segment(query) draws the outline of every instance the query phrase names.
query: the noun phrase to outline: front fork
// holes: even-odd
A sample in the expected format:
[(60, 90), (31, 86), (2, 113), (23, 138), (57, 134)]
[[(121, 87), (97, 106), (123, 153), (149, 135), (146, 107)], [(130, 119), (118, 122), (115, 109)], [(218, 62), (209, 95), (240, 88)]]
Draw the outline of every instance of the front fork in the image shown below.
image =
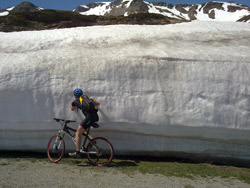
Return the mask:
[(53, 146), (53, 149), (56, 150), (59, 148), (60, 148), (62, 141), (64, 137), (65, 133), (63, 130), (60, 130), (57, 135), (57, 137)]

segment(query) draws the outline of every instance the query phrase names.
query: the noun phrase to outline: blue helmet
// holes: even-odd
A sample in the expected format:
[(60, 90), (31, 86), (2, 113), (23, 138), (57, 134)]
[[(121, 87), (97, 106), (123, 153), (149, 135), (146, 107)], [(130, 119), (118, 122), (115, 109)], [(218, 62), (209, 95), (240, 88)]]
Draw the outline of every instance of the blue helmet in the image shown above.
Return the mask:
[(80, 96), (84, 93), (83, 92), (80, 88), (76, 88), (74, 91), (74, 95), (76, 95)]

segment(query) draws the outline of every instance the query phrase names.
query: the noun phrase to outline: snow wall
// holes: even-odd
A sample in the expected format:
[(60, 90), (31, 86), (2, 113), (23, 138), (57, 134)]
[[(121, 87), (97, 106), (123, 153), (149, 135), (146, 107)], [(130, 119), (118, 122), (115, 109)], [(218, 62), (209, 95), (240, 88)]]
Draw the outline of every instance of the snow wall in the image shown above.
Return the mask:
[[(94, 136), (104, 136), (112, 142), (117, 154), (128, 155), (179, 156), (191, 158), (200, 157), (204, 158), (211, 157), (227, 158), (238, 160), (250, 160), (250, 34), (250, 25), (245, 23), (203, 22), (197, 22), (158, 26), (130, 26), (126, 25), (89, 27), (41, 31), (4, 33), (0, 33), (0, 150), (22, 150), (45, 151), (50, 137), (56, 134), (61, 125), (53, 121), (54, 117), (79, 120), (81, 115), (71, 111), (69, 106), (73, 98), (72, 91), (77, 87), (83, 88), (85, 94), (97, 99), (102, 104), (99, 108), (100, 122), (100, 128), (92, 131)], [(75, 149), (68, 138), (66, 144), (66, 149), (70, 150)], [(72, 127), (78, 127), (76, 122)]]

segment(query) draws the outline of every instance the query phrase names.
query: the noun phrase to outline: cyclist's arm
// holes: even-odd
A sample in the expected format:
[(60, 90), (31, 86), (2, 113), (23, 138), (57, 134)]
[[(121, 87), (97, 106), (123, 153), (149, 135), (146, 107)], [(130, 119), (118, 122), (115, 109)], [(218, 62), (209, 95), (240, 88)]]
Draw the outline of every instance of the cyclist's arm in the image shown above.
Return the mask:
[(74, 101), (73, 101), (70, 106), (71, 110), (71, 111), (75, 111), (77, 108)]

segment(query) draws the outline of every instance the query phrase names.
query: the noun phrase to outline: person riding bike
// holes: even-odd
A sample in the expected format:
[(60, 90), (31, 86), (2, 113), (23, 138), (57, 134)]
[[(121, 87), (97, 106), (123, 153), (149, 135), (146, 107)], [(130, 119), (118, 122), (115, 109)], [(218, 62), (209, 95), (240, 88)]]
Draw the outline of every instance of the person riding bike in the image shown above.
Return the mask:
[[(72, 102), (70, 107), (72, 111), (74, 111), (80, 109), (84, 115), (86, 117), (80, 123), (78, 127), (75, 135), (76, 143), (76, 152), (72, 153), (69, 153), (69, 156), (74, 157), (80, 157), (81, 155), (80, 151), (81, 139), (81, 135), (84, 134), (82, 133), (87, 134), (87, 130), (94, 122), (98, 122), (99, 120), (98, 113), (97, 115), (98, 110), (95, 107), (100, 105), (100, 103), (96, 101), (96, 100), (85, 95), (83, 95), (83, 93), (82, 89), (78, 88), (77, 87), (74, 91), (74, 94), (75, 100)], [(88, 135), (90, 139), (93, 139), (91, 135), (90, 134)]]

